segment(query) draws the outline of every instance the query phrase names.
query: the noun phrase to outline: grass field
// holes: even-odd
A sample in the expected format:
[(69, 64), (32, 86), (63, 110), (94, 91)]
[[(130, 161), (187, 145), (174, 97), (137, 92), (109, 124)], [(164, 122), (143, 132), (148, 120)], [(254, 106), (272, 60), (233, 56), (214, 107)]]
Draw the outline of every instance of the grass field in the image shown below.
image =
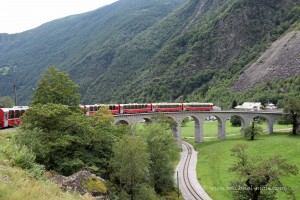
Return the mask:
[[(227, 137), (226, 140), (221, 140), (214, 138), (205, 138), (204, 143), (195, 143), (193, 138), (186, 139), (193, 144), (198, 152), (197, 175), (201, 184), (206, 190), (211, 197), (215, 200), (229, 200), (233, 199), (231, 192), (227, 189), (229, 182), (235, 179), (235, 174), (229, 172), (228, 168), (235, 163), (236, 159), (232, 156), (230, 151), (235, 144), (242, 143), (249, 145), (248, 149), (249, 155), (255, 156), (268, 157), (278, 154), (282, 155), (290, 163), (297, 165), (297, 166), (300, 171), (300, 161), (299, 157), (300, 149), (300, 136), (292, 136), (288, 133), (278, 133), (261, 135), (256, 137), (254, 141), (251, 141), (246, 138), (242, 137), (239, 133), (240, 128), (232, 127), (227, 122), (227, 136), (232, 135), (234, 136)], [(296, 195), (296, 199), (300, 199), (300, 172), (298, 175), (283, 178), (282, 180), (285, 184), (293, 189)], [(204, 137), (217, 136), (217, 122), (204, 122)], [(190, 122), (186, 127), (182, 127), (182, 135), (184, 137), (194, 136), (194, 124)], [(285, 126), (275, 125), (273, 130), (289, 128), (291, 126)], [(278, 191), (278, 199), (287, 199), (283, 192)], [(262, 127), (266, 127), (264, 123)]]

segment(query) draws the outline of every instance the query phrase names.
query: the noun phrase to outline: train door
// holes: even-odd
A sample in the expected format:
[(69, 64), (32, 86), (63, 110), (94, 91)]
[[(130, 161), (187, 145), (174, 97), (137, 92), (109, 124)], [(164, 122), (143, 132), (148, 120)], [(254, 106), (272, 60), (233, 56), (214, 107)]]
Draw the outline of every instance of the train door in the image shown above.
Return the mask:
[(123, 114), (123, 106), (125, 105), (120, 105), (120, 114)]
[(8, 127), (8, 112), (4, 112), (4, 127)]

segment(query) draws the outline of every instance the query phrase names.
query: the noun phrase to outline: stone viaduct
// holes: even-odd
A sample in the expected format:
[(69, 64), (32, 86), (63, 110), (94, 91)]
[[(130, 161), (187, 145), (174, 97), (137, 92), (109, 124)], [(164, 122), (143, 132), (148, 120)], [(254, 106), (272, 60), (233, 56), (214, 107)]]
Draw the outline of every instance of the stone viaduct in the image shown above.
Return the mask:
[[(226, 139), (226, 124), (227, 120), (231, 118), (232, 116), (236, 116), (240, 117), (242, 123), (242, 127), (248, 126), (253, 119), (257, 117), (264, 118), (266, 120), (267, 128), (268, 133), (273, 133), (273, 126), (276, 120), (281, 117), (284, 113), (280, 111), (248, 111), (208, 111), (204, 112), (174, 112), (162, 113), (175, 120), (177, 124), (177, 129), (174, 133), (174, 137), (176, 138), (178, 143), (181, 143), (181, 129), (180, 125), (185, 118), (189, 117), (193, 118), (195, 125), (195, 142), (203, 142), (203, 123), (208, 117), (213, 116), (217, 118), (218, 124), (218, 139)], [(151, 121), (151, 117), (161, 113), (141, 113), (137, 114), (131, 114), (115, 115), (115, 123), (137, 123), (143, 121)]]

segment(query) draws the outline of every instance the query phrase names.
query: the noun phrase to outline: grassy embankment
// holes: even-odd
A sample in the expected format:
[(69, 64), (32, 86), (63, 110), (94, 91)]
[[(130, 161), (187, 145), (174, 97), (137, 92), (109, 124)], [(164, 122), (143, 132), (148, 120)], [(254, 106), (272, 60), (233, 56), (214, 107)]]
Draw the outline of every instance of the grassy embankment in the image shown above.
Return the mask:
[(0, 135), (0, 199), (15, 200), (30, 200), (34, 199), (57, 200), (68, 200), (91, 199), (88, 197), (84, 197), (77, 194), (71, 194), (62, 192), (60, 188), (55, 184), (49, 181), (45, 180), (37, 180), (29, 177), (27, 173), (23, 170), (13, 165), (11, 161), (7, 159), (5, 155), (2, 150), (9, 142), (9, 132), (1, 132)]
[[(228, 121), (226, 129), (227, 136), (226, 140), (221, 140), (214, 138), (205, 138), (203, 143), (194, 143), (194, 145), (198, 153), (197, 173), (199, 181), (209, 194), (214, 200), (229, 200), (233, 199), (231, 192), (227, 188), (230, 181), (236, 179), (235, 174), (229, 172), (228, 168), (236, 162), (236, 159), (232, 156), (230, 151), (235, 144), (242, 143), (249, 145), (248, 152), (251, 157), (259, 156), (265, 158), (278, 154), (282, 155), (290, 163), (297, 165), (297, 166), (300, 171), (300, 161), (299, 156), (300, 150), (300, 136), (292, 136), (288, 133), (279, 133), (257, 136), (253, 142), (241, 136), (239, 132), (241, 128), (231, 127)], [(295, 191), (296, 199), (300, 199), (300, 173), (296, 176), (286, 177), (282, 179), (283, 183), (290, 187)], [(213, 122), (204, 122), (204, 137), (212, 137), (217, 136), (217, 121)], [(186, 127), (182, 127), (182, 138), (194, 135), (194, 122), (189, 122)], [(288, 128), (291, 126), (284, 126), (275, 124), (274, 130)], [(278, 199), (287, 199), (283, 192), (278, 191)], [(192, 143), (195, 141), (192, 137), (187, 139)], [(264, 123), (262, 127), (266, 127)]]

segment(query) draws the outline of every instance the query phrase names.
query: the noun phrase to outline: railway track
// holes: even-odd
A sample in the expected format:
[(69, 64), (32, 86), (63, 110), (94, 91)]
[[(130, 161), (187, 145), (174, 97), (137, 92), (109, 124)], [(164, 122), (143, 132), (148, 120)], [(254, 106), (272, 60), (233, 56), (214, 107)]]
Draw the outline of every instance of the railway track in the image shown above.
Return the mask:
[(196, 200), (204, 200), (206, 199), (202, 197), (193, 186), (190, 179), (189, 174), (189, 167), (191, 162), (192, 152), (193, 152), (192, 149), (191, 145), (189, 143), (182, 141), (182, 145), (184, 145), (187, 149), (188, 151), (186, 159), (184, 163), (183, 172), (183, 177), (184, 183), (191, 196)]

